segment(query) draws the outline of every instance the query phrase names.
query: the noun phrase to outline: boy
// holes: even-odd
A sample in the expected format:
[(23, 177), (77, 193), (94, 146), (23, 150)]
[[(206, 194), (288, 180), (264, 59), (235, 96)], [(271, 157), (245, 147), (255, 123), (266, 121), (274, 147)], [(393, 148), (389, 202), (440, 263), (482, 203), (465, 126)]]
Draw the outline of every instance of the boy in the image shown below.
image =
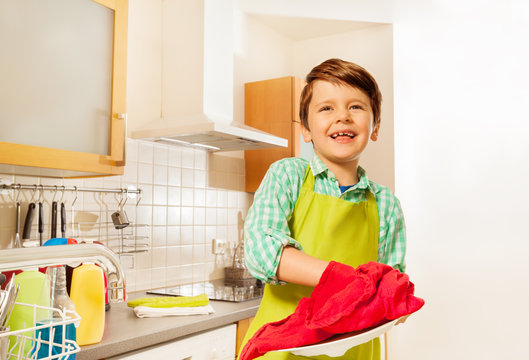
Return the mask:
[[(323, 272), (331, 259), (354, 267), (372, 261), (388, 264), (404, 273), (405, 230), (403, 217), (399, 202), (389, 189), (368, 180), (365, 170), (358, 166), (360, 157), (370, 141), (377, 141), (380, 125), (381, 95), (375, 80), (366, 70), (356, 64), (338, 59), (330, 59), (315, 67), (306, 77), (307, 84), (301, 94), (300, 108), (301, 130), (305, 142), (312, 142), (315, 155), (310, 163), (300, 158), (287, 158), (272, 164), (256, 193), (245, 223), (245, 261), (252, 275), (267, 283), (259, 311), (251, 325), (243, 344), (265, 323), (280, 320), (291, 314), (302, 297), (308, 297), (318, 283)], [(350, 359), (380, 359), (380, 344), (376, 339), (349, 350), (343, 357)], [(292, 359), (297, 358), (289, 353), (267, 353), (265, 358)]]

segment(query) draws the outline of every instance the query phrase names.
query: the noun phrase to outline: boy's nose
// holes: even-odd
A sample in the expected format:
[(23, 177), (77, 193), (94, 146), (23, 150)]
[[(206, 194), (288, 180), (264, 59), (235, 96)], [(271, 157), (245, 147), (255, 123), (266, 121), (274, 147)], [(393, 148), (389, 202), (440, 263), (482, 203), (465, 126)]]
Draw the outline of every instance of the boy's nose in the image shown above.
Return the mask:
[(352, 117), (350, 112), (345, 109), (341, 109), (337, 114), (336, 122), (350, 122), (352, 121)]

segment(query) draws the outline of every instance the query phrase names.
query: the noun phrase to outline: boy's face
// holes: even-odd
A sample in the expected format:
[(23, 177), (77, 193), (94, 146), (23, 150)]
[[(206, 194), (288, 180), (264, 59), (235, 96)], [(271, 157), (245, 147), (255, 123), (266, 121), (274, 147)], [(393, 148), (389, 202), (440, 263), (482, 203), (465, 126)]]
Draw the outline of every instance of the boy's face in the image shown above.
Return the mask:
[(370, 138), (376, 142), (379, 127), (373, 128), (373, 114), (369, 97), (362, 91), (347, 85), (340, 85), (321, 80), (316, 80), (313, 85), (313, 92), (311, 101), (308, 108), (308, 123), (310, 130), (302, 126), (301, 130), (305, 142), (313, 142), (314, 150), (325, 164), (331, 163), (342, 166), (351, 166), (356, 168), (361, 154), (365, 150)]

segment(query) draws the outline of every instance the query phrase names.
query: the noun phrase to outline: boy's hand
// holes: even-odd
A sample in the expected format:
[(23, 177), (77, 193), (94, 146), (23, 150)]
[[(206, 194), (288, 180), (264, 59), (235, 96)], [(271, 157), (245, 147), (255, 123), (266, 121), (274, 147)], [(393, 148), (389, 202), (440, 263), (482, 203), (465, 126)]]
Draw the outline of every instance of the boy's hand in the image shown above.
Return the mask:
[[(369, 328), (410, 314), (420, 309), (424, 304), (424, 300), (414, 296), (414, 285), (409, 280), (408, 276), (386, 265), (374, 262), (361, 265), (352, 271), (352, 267), (332, 261), (323, 274), (320, 282), (313, 291), (306, 324), (310, 328), (318, 328), (335, 333), (344, 333)], [(405, 322), (404, 318), (400, 323)]]
[(398, 320), (395, 324), (395, 326), (401, 324), (405, 323), (407, 319), (411, 314), (409, 315), (407, 315)]

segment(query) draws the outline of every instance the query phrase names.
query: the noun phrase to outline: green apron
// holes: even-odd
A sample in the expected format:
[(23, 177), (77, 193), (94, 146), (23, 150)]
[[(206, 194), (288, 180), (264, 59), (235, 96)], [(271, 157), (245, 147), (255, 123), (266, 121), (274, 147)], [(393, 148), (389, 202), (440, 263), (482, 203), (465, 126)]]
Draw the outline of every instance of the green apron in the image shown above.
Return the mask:
[[(303, 179), (303, 184), (289, 224), (291, 236), (300, 243), (306, 254), (328, 261), (332, 260), (347, 264), (354, 267), (368, 262), (377, 260), (379, 228), (378, 213), (375, 196), (366, 188), (366, 201), (354, 203), (332, 196), (314, 193), (314, 177), (309, 165)], [(261, 303), (257, 313), (242, 343), (241, 350), (254, 333), (264, 324), (282, 319), (293, 313), (300, 299), (311, 295), (313, 287), (289, 283), (284, 285), (266, 285)], [(326, 356), (314, 357), (318, 359), (343, 359), (380, 360), (380, 342), (377, 338), (369, 342), (350, 349), (343, 357), (333, 358)], [(271, 352), (260, 358), (273, 359), (307, 359), (307, 357), (296, 356), (286, 352)]]

